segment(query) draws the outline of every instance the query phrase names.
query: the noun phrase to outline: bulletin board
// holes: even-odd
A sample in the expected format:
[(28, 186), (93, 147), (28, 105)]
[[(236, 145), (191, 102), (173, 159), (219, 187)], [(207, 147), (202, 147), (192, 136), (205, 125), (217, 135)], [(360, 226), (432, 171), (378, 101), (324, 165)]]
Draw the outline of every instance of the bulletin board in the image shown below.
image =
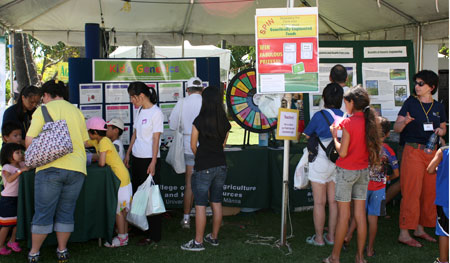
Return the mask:
[(173, 131), (169, 130), (168, 120), (170, 113), (179, 99), (187, 96), (186, 89), (186, 84), (190, 77), (199, 77), (203, 82), (203, 86), (213, 86), (220, 87), (219, 57), (208, 57), (206, 58), (149, 59), (103, 59), (69, 58), (69, 72), (70, 102), (76, 105), (83, 113), (86, 119), (95, 116), (102, 117), (106, 122), (114, 118), (119, 118), (123, 120), (125, 128), (121, 138), (124, 145), (129, 145), (132, 136), (133, 122), (138, 110), (131, 104), (127, 90), (129, 83), (136, 81), (141, 81), (154, 88), (158, 95), (158, 104), (164, 115), (164, 132), (162, 136), (162, 144), (173, 139)]

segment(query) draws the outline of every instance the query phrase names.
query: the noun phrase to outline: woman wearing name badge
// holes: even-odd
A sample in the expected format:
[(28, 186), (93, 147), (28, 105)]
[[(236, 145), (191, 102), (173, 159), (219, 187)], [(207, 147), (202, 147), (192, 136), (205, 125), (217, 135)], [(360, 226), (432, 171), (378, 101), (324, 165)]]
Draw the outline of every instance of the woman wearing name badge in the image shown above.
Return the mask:
[(26, 133), (27, 132), (31, 122), (32, 116), (35, 110), (41, 99), (42, 94), (40, 88), (33, 86), (25, 86), (21, 91), (19, 95), (18, 102), (5, 110), (2, 123), (6, 123), (8, 121), (12, 121), (17, 123), (21, 126), (22, 134), (22, 139), (25, 139)]
[[(315, 229), (315, 234), (306, 239), (306, 243), (317, 246), (333, 245), (337, 218), (337, 204), (335, 200), (335, 164), (330, 161), (326, 155), (325, 151), (319, 145), (317, 156), (315, 160), (309, 164), (309, 173), (308, 178), (311, 182), (314, 202), (313, 214), (313, 218)], [(316, 112), (313, 116), (304, 133), (308, 138), (314, 134), (318, 136), (325, 147), (332, 143), (332, 135), (329, 127), (334, 121), (334, 116), (331, 115), (332, 112), (335, 116), (343, 116), (343, 112), (340, 110), (343, 98), (343, 89), (338, 83), (330, 83), (325, 88), (322, 95), (325, 109), (321, 112)], [(328, 222), (328, 233), (323, 233), (326, 215), (325, 206), (328, 200), (329, 213)]]
[[(399, 242), (412, 247), (422, 247), (421, 243), (415, 239), (418, 238), (431, 242), (436, 242), (436, 240), (425, 232), (424, 227), (434, 227), (436, 220), (436, 209), (434, 202), (436, 193), (435, 187), (436, 173), (430, 174), (427, 171), (427, 167), (436, 152), (437, 141), (430, 144), (430, 153), (426, 153), (425, 150), (427, 143), (433, 133), (439, 136), (444, 136), (446, 133), (446, 124), (447, 118), (444, 105), (433, 99), (432, 94), (435, 94), (437, 90), (439, 77), (432, 71), (428, 70), (424, 70), (417, 73), (413, 78), (415, 87), (414, 91), (415, 95), (410, 96), (404, 103), (398, 114), (394, 127), (395, 132), (401, 133), (402, 138), (404, 138), (405, 144), (401, 164), (401, 175), (400, 180), (402, 196), (399, 221), (400, 231), (398, 239)], [(408, 230), (414, 230), (413, 234), (414, 238), (410, 234)]]
[[(153, 176), (153, 179), (156, 184), (160, 184), (160, 153), (161, 135), (163, 131), (163, 125), (164, 117), (160, 108), (156, 105), (157, 101), (157, 95), (155, 89), (146, 85), (141, 82), (132, 82), (127, 89), (130, 96), (130, 100), (133, 105), (139, 108), (137, 115), (134, 119), (133, 126), (134, 130), (128, 150), (125, 157), (124, 162), (127, 167), (131, 167), (131, 178), (133, 189), (134, 194), (138, 187), (146, 180), (149, 175)], [(158, 243), (161, 239), (161, 214), (147, 217), (149, 229), (146, 233), (147, 236), (139, 241), (138, 245), (148, 245), (154, 242)]]

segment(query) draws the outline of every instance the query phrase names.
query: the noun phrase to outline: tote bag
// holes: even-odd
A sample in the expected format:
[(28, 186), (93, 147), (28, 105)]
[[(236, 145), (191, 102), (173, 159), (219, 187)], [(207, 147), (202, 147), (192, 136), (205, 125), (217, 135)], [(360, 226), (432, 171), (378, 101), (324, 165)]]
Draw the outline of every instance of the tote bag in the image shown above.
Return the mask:
[(66, 155), (73, 152), (73, 147), (70, 135), (66, 121), (64, 120), (53, 121), (45, 105), (42, 105), (41, 108), (45, 123), (40, 134), (32, 140), (32, 142), (25, 153), (25, 165), (29, 167), (39, 167), (49, 163)]
[(176, 173), (180, 174), (185, 172), (186, 166), (185, 168), (184, 152), (183, 133), (182, 116), (183, 100), (181, 101), (180, 110), (179, 121), (177, 130), (175, 132), (174, 138), (170, 147), (168, 153), (166, 157), (166, 162), (172, 166)]
[[(164, 204), (160, 191), (159, 186), (154, 183), (153, 178), (152, 178), (149, 193), (149, 198), (147, 203), (146, 214), (147, 216), (151, 215), (155, 215), (163, 213), (167, 212), (166, 211)], [(149, 177), (152, 177), (151, 174)]]

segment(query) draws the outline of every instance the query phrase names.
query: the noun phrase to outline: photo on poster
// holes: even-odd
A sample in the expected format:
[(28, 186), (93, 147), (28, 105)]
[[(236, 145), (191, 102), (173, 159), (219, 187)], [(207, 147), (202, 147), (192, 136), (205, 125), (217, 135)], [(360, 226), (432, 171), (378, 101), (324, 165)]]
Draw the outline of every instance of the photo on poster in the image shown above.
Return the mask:
[(378, 80), (366, 80), (365, 85), (366, 85), (366, 89), (369, 95), (379, 95), (378, 86)]
[(379, 116), (384, 116), (382, 115), (381, 104), (371, 104), (372, 108), (377, 112)]
[(390, 69), (389, 76), (390, 74), (390, 80), (406, 80), (406, 70), (404, 69)]
[(352, 87), (354, 86), (353, 82), (354, 76), (354, 68), (352, 67), (345, 67), (347, 71), (347, 81), (345, 83), (347, 87)]
[(403, 103), (406, 101), (407, 97), (407, 86), (405, 85), (394, 85), (394, 92), (395, 106), (403, 106)]
[(183, 97), (184, 94), (183, 89), (184, 86), (182, 82), (171, 82), (173, 83), (167, 82), (169, 83), (159, 83), (158, 86), (159, 102), (167, 102), (178, 101), (178, 99)]
[(130, 143), (130, 126), (128, 125), (124, 125), (124, 129), (122, 134), (120, 138), (121, 142), (122, 140), (123, 145), (129, 145)]
[(320, 106), (320, 102), (322, 98), (322, 95), (313, 95), (313, 105), (314, 107), (318, 107)]

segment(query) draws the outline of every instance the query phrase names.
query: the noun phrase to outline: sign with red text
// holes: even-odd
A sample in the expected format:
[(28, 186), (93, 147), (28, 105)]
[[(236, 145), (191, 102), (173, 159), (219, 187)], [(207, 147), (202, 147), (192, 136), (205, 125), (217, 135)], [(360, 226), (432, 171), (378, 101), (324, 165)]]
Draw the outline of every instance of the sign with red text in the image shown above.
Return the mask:
[(279, 108), (278, 117), (276, 137), (277, 140), (297, 140), (298, 126), (299, 114), (299, 110), (288, 109), (284, 108)]
[(196, 71), (196, 59), (163, 60), (117, 59), (112, 60), (108, 59), (92, 60), (93, 66), (93, 82), (112, 82), (151, 81), (177, 81), (182, 80), (186, 81), (192, 77), (197, 76)]
[(255, 18), (256, 34), (255, 32), (256, 54), (257, 93), (283, 93), (318, 92), (318, 67), (319, 63), (318, 48), (318, 9), (315, 7), (305, 7), (303, 8), (295, 8), (257, 9)]

